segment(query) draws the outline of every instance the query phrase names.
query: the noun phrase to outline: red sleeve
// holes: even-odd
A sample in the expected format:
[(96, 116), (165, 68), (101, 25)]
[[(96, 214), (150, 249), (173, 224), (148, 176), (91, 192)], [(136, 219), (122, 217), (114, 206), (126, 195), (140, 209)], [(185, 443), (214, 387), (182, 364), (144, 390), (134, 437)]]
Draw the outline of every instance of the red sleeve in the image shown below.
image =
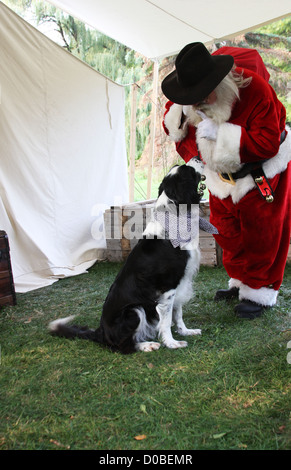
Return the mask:
[(165, 124), (165, 117), (168, 112), (173, 104), (174, 102), (168, 101), (165, 106), (166, 110), (164, 114), (164, 118), (162, 124), (165, 132), (175, 144), (177, 152), (183, 159), (186, 163), (198, 155), (198, 151), (196, 141), (196, 130), (194, 126), (189, 125), (187, 135), (182, 139), (178, 141), (175, 139), (171, 138), (171, 133)]
[[(241, 162), (245, 163), (251, 161), (271, 158), (278, 153), (280, 142), (280, 136), (285, 124), (286, 111), (282, 103), (278, 100), (274, 91), (263, 79), (257, 76), (257, 79), (253, 74), (253, 79), (248, 87), (241, 89), (241, 99), (236, 110), (237, 116), (237, 120), (232, 118), (231, 122), (239, 124), (243, 124), (242, 129), (240, 145), (240, 152)], [(247, 102), (247, 106), (242, 105)]]
[(198, 155), (198, 151), (196, 141), (196, 130), (194, 126), (189, 125), (188, 132), (187, 136), (181, 141), (180, 142), (176, 142), (176, 150), (186, 163), (192, 159), (193, 157), (197, 157)]

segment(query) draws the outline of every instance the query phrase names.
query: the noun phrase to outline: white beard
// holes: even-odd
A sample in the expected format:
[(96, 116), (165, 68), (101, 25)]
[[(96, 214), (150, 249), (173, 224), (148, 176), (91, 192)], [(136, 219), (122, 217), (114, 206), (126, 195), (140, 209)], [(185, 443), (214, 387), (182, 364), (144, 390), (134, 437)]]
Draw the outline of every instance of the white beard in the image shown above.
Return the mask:
[(201, 103), (198, 108), (205, 113), (207, 117), (213, 120), (218, 126), (216, 141), (197, 136), (197, 144), (203, 160), (209, 169), (216, 173), (226, 173), (238, 171), (241, 167), (239, 152), (239, 143), (241, 132), (241, 127), (228, 123), (231, 116), (234, 101), (239, 98), (239, 94), (237, 86), (231, 78), (227, 76), (222, 81), (215, 90), (216, 96), (216, 101), (212, 104)]
[(226, 76), (215, 89), (216, 94), (217, 98), (214, 104), (210, 104), (202, 103), (197, 106), (191, 105), (183, 107), (183, 112), (188, 118), (188, 122), (196, 127), (202, 119), (196, 112), (198, 110), (202, 111), (210, 118), (219, 125), (223, 123), (228, 121), (231, 115), (233, 105), (235, 100), (239, 98), (239, 92), (237, 87), (234, 83), (229, 76)]

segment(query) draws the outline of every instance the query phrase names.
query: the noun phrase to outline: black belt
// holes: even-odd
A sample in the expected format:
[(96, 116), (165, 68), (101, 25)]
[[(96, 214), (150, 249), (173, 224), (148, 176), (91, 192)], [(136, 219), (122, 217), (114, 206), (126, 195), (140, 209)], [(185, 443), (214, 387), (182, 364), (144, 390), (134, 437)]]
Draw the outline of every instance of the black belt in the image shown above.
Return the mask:
[(250, 174), (251, 172), (261, 168), (262, 164), (259, 162), (255, 162), (251, 163), (246, 163), (242, 168), (242, 169), (234, 173), (221, 173), (219, 174), (221, 178), (222, 179), (227, 181), (228, 182), (233, 182), (233, 183), (238, 179), (240, 179)]
[(252, 176), (261, 196), (265, 199), (265, 201), (269, 203), (273, 202), (274, 198), (274, 194), (271, 186), (266, 176), (262, 167), (262, 163), (258, 164), (259, 163), (247, 163), (240, 171), (233, 173), (223, 174), (219, 173), (219, 177), (225, 182), (235, 185), (236, 180), (245, 176), (250, 175)]
[[(269, 182), (267, 178), (264, 173), (262, 166), (262, 162), (252, 162), (244, 164), (241, 170), (234, 173), (219, 173), (220, 178), (224, 181), (234, 185), (236, 180), (244, 177), (250, 174), (253, 178), (258, 189), (263, 198), (268, 202), (273, 202), (274, 198), (273, 191)], [(280, 140), (280, 145), (284, 142), (286, 135), (286, 129), (281, 133)]]
[[(227, 180), (227, 181), (231, 182), (231, 180), (236, 181), (236, 180), (244, 177), (256, 170), (261, 168), (262, 163), (260, 162), (252, 162), (244, 164), (243, 168), (235, 173), (220, 173), (223, 179)], [(280, 145), (284, 142), (286, 135), (286, 130), (285, 130), (281, 133), (280, 140)]]

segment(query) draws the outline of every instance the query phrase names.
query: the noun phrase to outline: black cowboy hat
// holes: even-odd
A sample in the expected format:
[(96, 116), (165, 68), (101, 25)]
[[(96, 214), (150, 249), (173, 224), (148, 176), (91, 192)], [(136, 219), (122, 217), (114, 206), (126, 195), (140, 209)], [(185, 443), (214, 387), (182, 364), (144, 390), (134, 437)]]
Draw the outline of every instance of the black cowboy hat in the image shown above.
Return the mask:
[(175, 65), (176, 69), (165, 78), (162, 83), (162, 90), (165, 95), (170, 101), (183, 105), (195, 104), (205, 99), (216, 87), (232, 68), (234, 61), (233, 57), (229, 55), (220, 55), (212, 56), (203, 44), (199, 42), (195, 42), (185, 46), (176, 57)]

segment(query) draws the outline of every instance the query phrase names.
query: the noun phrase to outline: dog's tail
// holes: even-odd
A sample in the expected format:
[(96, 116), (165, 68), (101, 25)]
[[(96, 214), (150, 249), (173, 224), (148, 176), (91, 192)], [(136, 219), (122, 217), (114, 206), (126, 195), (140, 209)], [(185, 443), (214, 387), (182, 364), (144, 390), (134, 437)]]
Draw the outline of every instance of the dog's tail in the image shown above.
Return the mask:
[(71, 316), (59, 319), (52, 321), (49, 325), (50, 334), (67, 338), (77, 338), (89, 340), (102, 343), (101, 333), (98, 328), (97, 330), (91, 329), (86, 326), (68, 325), (69, 322), (74, 319), (75, 316)]

